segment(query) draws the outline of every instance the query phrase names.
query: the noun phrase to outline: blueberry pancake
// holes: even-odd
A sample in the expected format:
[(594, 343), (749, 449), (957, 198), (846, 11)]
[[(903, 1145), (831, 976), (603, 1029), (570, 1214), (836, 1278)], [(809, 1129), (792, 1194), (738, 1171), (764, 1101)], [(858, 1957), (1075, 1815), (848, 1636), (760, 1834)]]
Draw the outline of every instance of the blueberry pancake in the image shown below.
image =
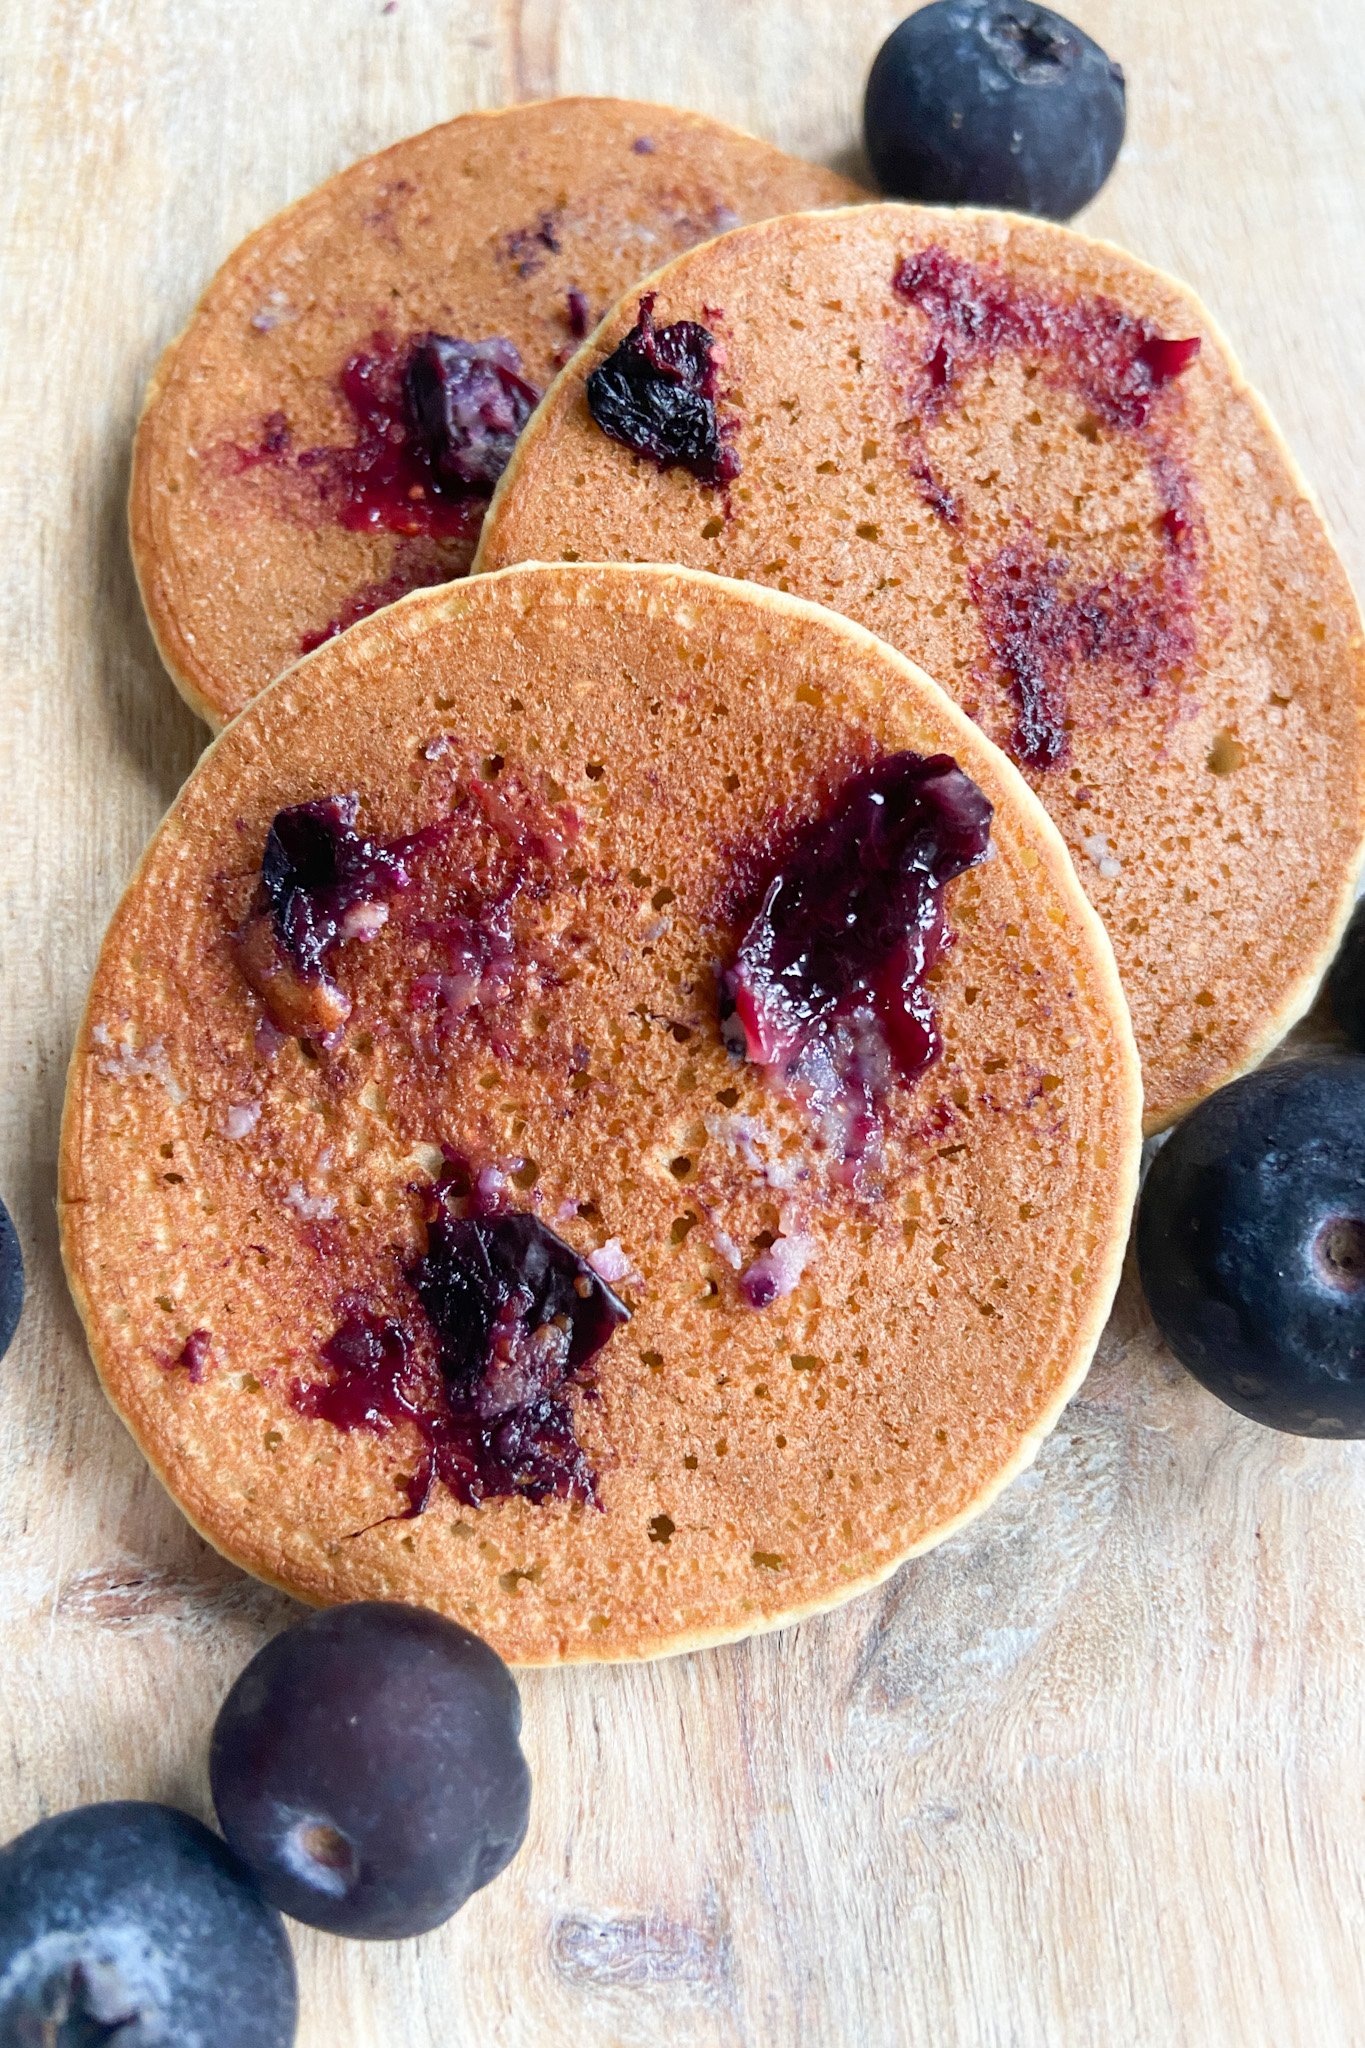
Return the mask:
[(573, 98), (467, 115), (358, 162), (267, 223), (230, 256), (154, 374), (136, 440), (130, 506), (133, 556), (152, 628), (169, 670), (191, 705), (216, 727), (303, 652), (408, 590), (466, 573), (493, 483), (540, 390), (622, 289), (675, 253), (740, 221), (861, 197), (850, 181), (705, 117), (630, 100)]
[(840, 1601), (951, 1531), (1028, 1461), (1085, 1369), (1116, 1285), (1135, 1182), (1140, 1115), (1136, 1056), (1109, 946), (1048, 818), (1012, 766), (919, 670), (849, 621), (776, 593), (668, 567), (524, 568), (411, 596), (302, 661), (231, 724), (188, 781), (112, 920), (74, 1056), (63, 1132), (61, 1206), (66, 1264), (109, 1395), (188, 1516), (225, 1554), (310, 1601), (394, 1597), (441, 1608), (519, 1662), (648, 1656), (745, 1634)]
[(1306, 1008), (1347, 915), (1362, 839), (1362, 638), (1358, 607), (1306, 485), (1202, 306), (1181, 286), (1117, 250), (1061, 228), (1005, 215), (879, 205), (743, 228), (677, 260), (620, 304), (550, 392), (505, 476), (484, 530), (480, 567), (527, 559), (662, 559), (752, 579), (839, 608), (919, 661), (1019, 764), (1057, 823), (1113, 942), (1142, 1057), (1148, 1126), (1155, 1130), (1260, 1057)]

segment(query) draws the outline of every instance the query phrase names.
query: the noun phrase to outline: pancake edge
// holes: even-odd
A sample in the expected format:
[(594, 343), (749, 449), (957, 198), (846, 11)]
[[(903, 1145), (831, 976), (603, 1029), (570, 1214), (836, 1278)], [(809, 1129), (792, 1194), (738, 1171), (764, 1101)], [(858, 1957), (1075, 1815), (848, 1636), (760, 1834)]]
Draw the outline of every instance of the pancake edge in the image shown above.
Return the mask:
[[(240, 712), (226, 709), (206, 692), (205, 678), (193, 674), (185, 662), (183, 643), (177, 649), (149, 600), (142, 542), (150, 530), (150, 504), (155, 490), (148, 476), (149, 423), (157, 403), (175, 371), (178, 358), (221, 280), (292, 216), (368, 166), (376, 166), (418, 142), (463, 125), (484, 124), (543, 108), (567, 109), (584, 105), (634, 108), (762, 146), (798, 163), (809, 162), (735, 124), (661, 102), (610, 94), (561, 94), (542, 99), (522, 99), (503, 106), (471, 109), (406, 136), (353, 160), (276, 211), (230, 250), (201, 289), (183, 325), (161, 351), (148, 380), (134, 428), (126, 509), (130, 552), (141, 604), (158, 654), (173, 683), (192, 711), (217, 734)], [(810, 169), (825, 170), (852, 187), (858, 182), (825, 165), (810, 163)]]
[[(938, 708), (971, 749), (985, 749), (1035, 838), (1039, 856), (1089, 944), (1099, 998), (1111, 1026), (1115, 1082), (1128, 1135), (1127, 1151), (1110, 1169), (1114, 1195), (1108, 1241), (1096, 1250), (1090, 1310), (1081, 1321), (1072, 1363), (1051, 1401), (1009, 1461), (961, 1512), (870, 1572), (815, 1600), (800, 1603), (754, 1623), (686, 1631), (643, 1649), (597, 1652), (592, 1649), (510, 1660), (519, 1670), (581, 1664), (650, 1662), (773, 1632), (835, 1608), (881, 1584), (905, 1563), (958, 1533), (1030, 1465), (1088, 1372), (1122, 1276), (1141, 1164), (1141, 1071), (1135, 1040), (1107, 931), (1081, 886), (1060, 832), (1021, 773), (923, 669), (867, 629), (829, 608), (757, 584), (671, 564), (526, 563), (413, 592), (349, 630), (360, 634), (398, 609), (458, 607), (468, 586), (524, 578), (575, 578), (578, 572), (715, 588), (785, 618), (814, 622), (888, 661), (939, 702)], [(179, 1511), (209, 1546), (246, 1573), (311, 1607), (338, 1604), (308, 1591), (226, 1542), (188, 1511), (166, 1470), (150, 1453), (121, 1403), (98, 1341), (94, 1305), (81, 1277), (76, 1213), (83, 1204), (67, 1195), (79, 1163), (81, 1062), (99, 977), (98, 957), (69, 1059), (59, 1143), (57, 1209), (63, 1265), (99, 1379), (110, 1404)], [(110, 920), (111, 925), (134, 890), (186, 790), (231, 726), (212, 741), (149, 840)], [(325, 643), (289, 668), (252, 701), (256, 706), (334, 644)]]
[[(1193, 306), (1225, 360), (1236, 395), (1245, 399), (1281, 459), (1293, 487), (1311, 507), (1340, 566), (1353, 611), (1352, 643), (1355, 649), (1357, 754), (1365, 767), (1365, 629), (1360, 602), (1325, 510), (1259, 389), (1251, 383), (1233, 346), (1199, 294), (1178, 276), (1140, 258), (1117, 242), (1037, 217), (1001, 209), (923, 206), (886, 199), (805, 211), (738, 226), (712, 242), (776, 227), (786, 221), (835, 219), (876, 210), (922, 217), (1005, 223), (1056, 235), (1115, 256), (1176, 292)], [(1144, 1108), (1143, 1136), (1151, 1137), (1170, 1129), (1208, 1096), (1258, 1067), (1310, 1010), (1337, 951), (1359, 889), (1365, 853), (1365, 771), (1361, 776), (1353, 858), (1343, 870), (1328, 943), (1295, 979), (1240, 1062), (1226, 1068), (1207, 1086), (1155, 1111)], [(549, 385), (521, 434), (489, 503), (470, 575), (491, 573), (481, 566), (503, 497), (512, 486), (527, 447), (548, 431), (552, 402), (592, 354), (601, 331), (618, 319), (640, 292), (664, 287), (671, 272), (696, 252), (684, 251), (623, 295), (584, 340)]]

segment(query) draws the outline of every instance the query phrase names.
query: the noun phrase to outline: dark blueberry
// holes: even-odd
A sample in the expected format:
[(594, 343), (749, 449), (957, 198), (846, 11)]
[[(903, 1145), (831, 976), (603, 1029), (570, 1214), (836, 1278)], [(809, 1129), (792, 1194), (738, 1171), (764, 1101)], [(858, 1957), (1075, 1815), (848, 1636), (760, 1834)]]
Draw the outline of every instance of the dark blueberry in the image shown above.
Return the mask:
[(665, 468), (680, 466), (708, 485), (730, 483), (739, 473), (740, 463), (716, 415), (715, 337), (700, 323), (682, 320), (656, 329), (653, 320), (654, 294), (640, 300), (637, 322), (613, 352), (589, 375), (585, 394), (592, 417), (604, 432)]
[[(439, 1217), (430, 1225), (427, 1252), (408, 1275), (439, 1338), (442, 1371), (453, 1391), (491, 1415), (523, 1403), (512, 1383), (524, 1381), (524, 1393), (533, 1396), (564, 1384), (594, 1358), (628, 1314), (624, 1304), (572, 1248), (531, 1213), (510, 1211), (487, 1216)], [(526, 1341), (514, 1344), (513, 1330)]]
[(293, 1917), (335, 1933), (366, 1938), (397, 1938), (423, 1933), (446, 1920), (511, 1861), (526, 1833), (531, 1780), (518, 1741), (522, 1711), (515, 1681), (495, 1653), (478, 1638), (437, 1613), (374, 1601), (317, 1613), (267, 1643), (246, 1668), (224, 1701), (211, 1739), (210, 1774), (215, 1805), (227, 1840), (253, 1871), (266, 1897)]
[(593, 1361), (630, 1310), (571, 1247), (529, 1213), (508, 1211), (456, 1216), (442, 1197), (430, 1222), (426, 1253), (405, 1275), (416, 1296), (412, 1315), (420, 1326), (424, 1311), (436, 1360), (406, 1324), (354, 1302), (320, 1354), (332, 1378), (295, 1384), (292, 1398), (299, 1411), (343, 1429), (385, 1433), (397, 1423), (415, 1427), (424, 1448), (416, 1471), (400, 1482), (411, 1515), (422, 1513), (438, 1480), (467, 1505), (517, 1494), (535, 1504), (551, 1499), (596, 1502), (595, 1478), (576, 1435), (569, 1392), (594, 1385)]
[(327, 952), (345, 936), (363, 936), (373, 921), (368, 914), (372, 907), (410, 884), (411, 877), (398, 850), (356, 833), (357, 798), (339, 795), (281, 809), (271, 821), (262, 858), (261, 882), (279, 940), (299, 972), (305, 976), (320, 974)]
[(413, 344), (404, 377), (408, 411), (417, 438), (426, 451), (437, 484), (491, 491), (507, 464), (517, 437), (538, 400), (539, 393), (521, 374), (521, 357), (511, 341), (499, 338), (475, 343), (432, 333)]
[(849, 776), (824, 814), (796, 834), (766, 865), (759, 901), (722, 983), (722, 1003), (742, 1032), (745, 1053), (756, 1063), (779, 1070), (818, 1111), (843, 1120), (845, 1151), (853, 1157), (866, 1145), (867, 1127), (894, 1074), (910, 1083), (938, 1056), (939, 1043), (927, 975), (943, 947), (945, 884), (986, 857), (993, 806), (946, 754), (925, 758), (907, 751)]
[(432, 1440), (434, 1470), (459, 1497), (472, 1501), (516, 1491), (533, 1502), (554, 1498), (596, 1500), (595, 1480), (575, 1435), (569, 1389), (593, 1384), (592, 1363), (630, 1311), (578, 1253), (533, 1215), (521, 1211), (457, 1217), (442, 1211), (429, 1224), (427, 1253), (407, 1274), (435, 1335), (449, 1423)]
[(936, 0), (905, 19), (881, 47), (869, 76), (863, 113), (867, 153), (883, 190), (904, 199), (1007, 207), (1065, 221), (1095, 196), (1112, 169), (1125, 133), (1125, 85), (1122, 71), (1097, 44), (1062, 16), (1026, 0)]
[(403, 581), (403, 590), (434, 582), (443, 559), (448, 577), (466, 572), (488, 499), (539, 392), (521, 375), (521, 359), (513, 343), (500, 336), (476, 342), (431, 333), (401, 342), (380, 331), (343, 363), (338, 389), (353, 418), (354, 437), (349, 443), (297, 448), (284, 414), (268, 415), (255, 446), (232, 446), (229, 451), (239, 471), (266, 465), (285, 470), (314, 495), (318, 512), (350, 530), (448, 544)]
[(1361, 901), (1353, 912), (1340, 948), (1329, 975), (1328, 990), (1331, 1007), (1336, 1020), (1352, 1045), (1359, 1051), (1365, 1052), (1365, 901)]
[(285, 2048), (296, 2039), (297, 1999), (293, 1957), (281, 1918), (258, 1894), (236, 1856), (196, 1819), (164, 1805), (128, 1801), (86, 1806), (42, 1821), (0, 1851), (0, 2041), (8, 2048)]
[(342, 941), (372, 939), (387, 921), (386, 899), (411, 886), (413, 857), (431, 848), (442, 834), (439, 825), (388, 843), (355, 832), (358, 803), (354, 795), (334, 795), (277, 811), (268, 830), (262, 858), (260, 890), (252, 910), (235, 939), (235, 954), (240, 971), (268, 1008), (276, 1025), (285, 1031), (325, 1040), (345, 1023), (351, 1004), (324, 971), (330, 954)]
[(16, 1229), (5, 1205), (0, 1200), (0, 1359), (7, 1352), (16, 1330), (23, 1304), (25, 1281), (22, 1251)]
[(1189, 1115), (1154, 1158), (1141, 1199), (1137, 1235), (1139, 1267), (1148, 1302), (1167, 1343), (1195, 1377), (1228, 1405), (1270, 1427), (1302, 1435), (1365, 1437), (1365, 1061), (1352, 1054), (1329, 1052), (1260, 1071), (1223, 1088)]

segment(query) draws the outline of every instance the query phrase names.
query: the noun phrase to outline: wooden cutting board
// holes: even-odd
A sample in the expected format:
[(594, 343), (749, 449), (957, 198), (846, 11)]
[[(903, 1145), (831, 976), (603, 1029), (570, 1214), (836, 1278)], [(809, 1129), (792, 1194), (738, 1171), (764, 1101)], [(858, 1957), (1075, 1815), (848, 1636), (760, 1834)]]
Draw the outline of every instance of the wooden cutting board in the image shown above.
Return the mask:
[[(1094, 1372), (1035, 1470), (974, 1528), (843, 1612), (750, 1644), (653, 1667), (530, 1675), (523, 1688), (536, 1796), (530, 1840), (513, 1868), (443, 1933), (397, 1947), (348, 1946), (300, 1931), (304, 2048), (634, 2047), (1103, 2048), (1338, 2048), (1365, 2042), (1365, 1663), (1365, 1448), (1280, 1439), (1228, 1414), (1189, 1381), (1155, 1340), (1130, 1275)], [(161, 672), (138, 607), (122, 521), (130, 434), (143, 381), (217, 262), (258, 221), (358, 154), (466, 108), (572, 89), (672, 98), (851, 168), (866, 65), (901, 9), (878, 0), (20, 0), (0, 8), (0, 990), (0, 1185), (22, 1232), (31, 1283), (22, 1334), (0, 1371), (0, 1835), (80, 1800), (151, 1795), (207, 1812), (205, 1738), (234, 1671), (291, 1609), (217, 1560), (180, 1520), (101, 1398), (60, 1273), (53, 1210), (56, 1135), (66, 1057), (100, 932), (136, 856), (205, 738)], [(1087, 223), (1191, 279), (1232, 334), (1318, 487), (1358, 579), (1365, 575), (1365, 0), (1077, 0), (1075, 10), (1128, 70), (1132, 129), (1121, 167)]]

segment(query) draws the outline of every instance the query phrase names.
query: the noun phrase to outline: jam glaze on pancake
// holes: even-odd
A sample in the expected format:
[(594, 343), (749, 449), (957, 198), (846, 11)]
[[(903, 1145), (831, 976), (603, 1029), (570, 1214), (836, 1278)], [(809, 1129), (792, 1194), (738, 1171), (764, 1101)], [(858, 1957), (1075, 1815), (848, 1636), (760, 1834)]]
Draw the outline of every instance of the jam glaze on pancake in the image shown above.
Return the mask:
[[(152, 629), (170, 672), (194, 709), (218, 726), (309, 647), (405, 592), (467, 571), (490, 490), (537, 392), (628, 283), (689, 245), (745, 220), (862, 197), (850, 181), (705, 117), (638, 102), (580, 97), (467, 115), (356, 163), (267, 223), (226, 261), (152, 379), (135, 445), (130, 510), (133, 555)], [(424, 350), (413, 383), (408, 367), (424, 336), (458, 346)]]
[[(742, 576), (840, 608), (923, 664), (1020, 764), (1058, 824), (1113, 941), (1142, 1056), (1148, 1129), (1156, 1130), (1262, 1056), (1307, 1007), (1348, 912), (1362, 841), (1362, 636), (1357, 606), (1306, 485), (1204, 309), (1184, 288), (1119, 251), (1061, 228), (1004, 215), (879, 205), (743, 228), (675, 262), (625, 298), (551, 389), (504, 475), (484, 529), (478, 566), (494, 569), (519, 559), (661, 559)], [(657, 329), (700, 321), (725, 353), (714, 402), (737, 475), (721, 490), (626, 444), (593, 394), (645, 300)]]
[[(648, 1656), (742, 1635), (843, 1600), (959, 1525), (1030, 1459), (1085, 1370), (1116, 1285), (1135, 1185), (1141, 1116), (1136, 1054), (1109, 947), (1054, 830), (1020, 776), (924, 675), (851, 622), (777, 594), (671, 568), (525, 568), (413, 595), (305, 659), (231, 724), (186, 784), (111, 923), (73, 1059), (63, 1134), (60, 1200), (66, 1265), (108, 1393), (185, 1512), (226, 1555), (310, 1601), (397, 1597), (442, 1608), (521, 1662)], [(892, 825), (914, 803), (924, 831), (882, 839), (882, 881), (911, 891), (918, 968), (888, 980), (869, 953), (866, 985), (888, 1033), (868, 1040), (866, 1014), (820, 1007), (819, 989), (859, 980), (830, 917), (840, 861), (866, 892), (883, 886), (850, 848), (879, 804)], [(272, 932), (278, 973), (334, 992), (314, 1019), (261, 970)], [(822, 1120), (863, 1081), (866, 1118)]]

